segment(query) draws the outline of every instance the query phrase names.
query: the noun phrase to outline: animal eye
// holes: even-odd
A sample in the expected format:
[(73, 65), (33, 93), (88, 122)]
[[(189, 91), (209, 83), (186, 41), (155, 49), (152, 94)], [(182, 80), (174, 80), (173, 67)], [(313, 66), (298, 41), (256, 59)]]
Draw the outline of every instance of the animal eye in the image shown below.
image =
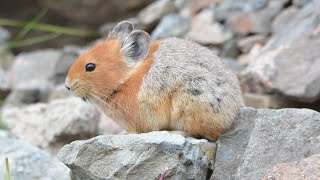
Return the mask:
[(86, 71), (90, 72), (94, 70), (96, 66), (94, 66), (96, 65), (92, 63), (88, 63), (87, 65), (86, 63)]

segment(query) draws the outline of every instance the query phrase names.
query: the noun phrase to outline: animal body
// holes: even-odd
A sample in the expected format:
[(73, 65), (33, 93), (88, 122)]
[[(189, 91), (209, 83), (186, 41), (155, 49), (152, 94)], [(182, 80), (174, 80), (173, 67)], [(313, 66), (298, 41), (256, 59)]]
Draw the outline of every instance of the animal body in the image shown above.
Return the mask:
[(139, 133), (162, 130), (183, 131), (194, 137), (203, 137), (210, 140), (215, 140), (227, 129), (231, 126), (239, 112), (240, 108), (244, 106), (238, 81), (235, 75), (221, 62), (220, 58), (204, 47), (193, 42), (175, 38), (171, 38), (151, 42), (148, 33), (138, 30), (134, 30), (132, 23), (125, 21), (119, 23), (109, 35), (108, 39), (81, 55), (71, 67), (66, 78), (66, 87), (75, 95), (96, 105), (120, 124), (130, 133)]

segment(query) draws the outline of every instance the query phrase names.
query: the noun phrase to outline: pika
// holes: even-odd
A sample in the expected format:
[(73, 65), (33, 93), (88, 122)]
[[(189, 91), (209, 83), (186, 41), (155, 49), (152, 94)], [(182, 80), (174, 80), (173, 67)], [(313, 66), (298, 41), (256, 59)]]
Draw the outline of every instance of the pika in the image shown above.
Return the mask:
[(90, 101), (125, 128), (130, 133), (139, 133), (164, 130), (175, 131), (183, 131), (192, 136), (215, 140), (227, 129), (231, 126), (240, 110), (244, 105), (238, 81), (236, 77), (222, 62), (219, 57), (206, 48), (193, 42), (176, 38), (171, 38), (151, 42), (149, 34), (144, 31), (134, 30), (133, 23), (126, 21), (121, 21), (110, 33), (106, 40), (80, 56), (70, 68), (65, 81), (67, 89), (76, 96), (80, 97), (85, 101)]

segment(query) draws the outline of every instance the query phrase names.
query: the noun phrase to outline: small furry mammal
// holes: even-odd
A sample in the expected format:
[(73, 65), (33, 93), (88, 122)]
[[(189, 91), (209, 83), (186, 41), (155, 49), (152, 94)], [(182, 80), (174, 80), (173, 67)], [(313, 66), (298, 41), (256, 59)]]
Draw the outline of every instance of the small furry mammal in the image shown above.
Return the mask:
[(68, 89), (75, 95), (93, 103), (118, 122), (130, 133), (139, 133), (162, 130), (172, 130), (183, 131), (192, 136), (205, 138), (211, 140), (216, 140), (220, 134), (230, 127), (239, 112), (240, 108), (244, 106), (238, 81), (235, 75), (225, 67), (218, 57), (206, 48), (195, 43), (180, 39), (172, 38), (151, 42), (149, 34), (140, 30), (134, 30), (132, 23), (125, 21), (119, 23), (109, 35), (107, 40), (81, 55), (77, 61), (71, 66), (65, 82)]

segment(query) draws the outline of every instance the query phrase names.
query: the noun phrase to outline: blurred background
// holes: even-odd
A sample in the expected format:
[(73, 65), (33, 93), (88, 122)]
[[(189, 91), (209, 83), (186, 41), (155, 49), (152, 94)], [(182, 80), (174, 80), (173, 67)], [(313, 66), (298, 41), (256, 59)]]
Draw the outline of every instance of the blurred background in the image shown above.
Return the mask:
[[(148, 31), (154, 40), (170, 37), (176, 37), (185, 38), (203, 45), (219, 55), (222, 59), (237, 75), (240, 81), (246, 105), (255, 108), (272, 108), (276, 109), (292, 107), (309, 108), (320, 111), (320, 85), (320, 8), (319, 1), (305, 0), (243, 0), (239, 1), (225, 0), (203, 0), (199, 1), (187, 0), (133, 0), (129, 1), (121, 0), (72, 0), (68, 1), (56, 0), (13, 0), (0, 2), (0, 97), (1, 107), (20, 107), (40, 102), (47, 103), (57, 99), (63, 99), (70, 96), (63, 85), (66, 74), (70, 66), (81, 53), (106, 37), (109, 31), (121, 20), (129, 20), (134, 23), (136, 28)], [(2, 120), (0, 127), (4, 128)]]
[[(171, 37), (185, 38), (203, 45), (221, 57), (223, 62), (233, 70), (240, 80), (244, 99), (247, 106), (258, 108), (270, 108), (275, 109), (296, 107), (301, 108), (309, 108), (320, 112), (320, 0), (198, 0), (89, 0), (13, 0), (7, 1), (1, 0), (0, 5), (0, 110), (1, 115), (0, 128), (8, 130), (16, 136), (29, 141), (35, 145), (54, 153), (63, 145), (75, 139), (82, 139), (94, 136), (98, 134), (116, 134), (125, 132), (119, 126), (89, 105), (69, 99), (70, 95), (64, 87), (64, 80), (70, 66), (80, 54), (98, 42), (104, 40), (110, 30), (121, 20), (128, 20), (134, 23), (136, 28), (147, 31), (153, 40)], [(81, 127), (72, 127), (82, 123)], [(45, 138), (39, 140), (39, 134)]]

